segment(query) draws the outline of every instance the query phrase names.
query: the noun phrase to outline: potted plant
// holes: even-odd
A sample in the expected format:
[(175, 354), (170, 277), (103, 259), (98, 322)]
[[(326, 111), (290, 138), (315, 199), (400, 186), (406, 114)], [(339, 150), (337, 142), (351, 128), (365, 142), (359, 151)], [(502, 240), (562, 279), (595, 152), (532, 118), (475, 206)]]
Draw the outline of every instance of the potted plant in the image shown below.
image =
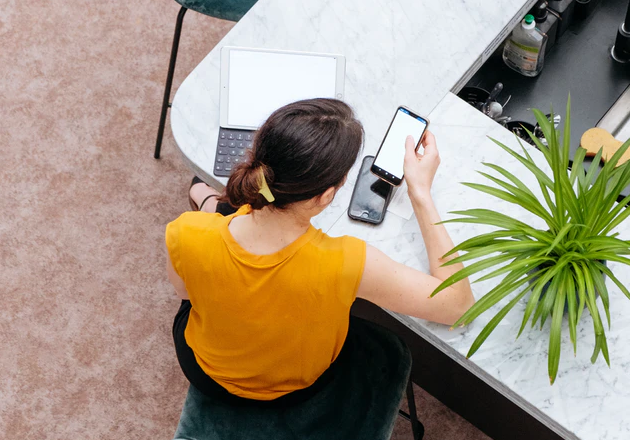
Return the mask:
[(586, 151), (579, 147), (571, 164), (570, 159), (570, 96), (567, 105), (563, 137), (542, 111), (533, 111), (546, 140), (547, 146), (531, 132), (527, 131), (553, 172), (549, 175), (539, 168), (521, 143), (522, 154), (493, 139), (498, 146), (518, 160), (536, 179), (543, 197), (538, 197), (517, 177), (500, 166), (484, 163), (495, 175), (480, 173), (495, 185), (468, 183), (464, 185), (521, 207), (543, 220), (546, 227), (539, 229), (502, 213), (486, 209), (474, 209), (452, 212), (463, 217), (443, 221), (491, 225), (499, 229), (467, 240), (452, 249), (445, 257), (460, 251), (460, 256), (449, 261), (445, 265), (480, 259), (449, 277), (433, 292), (432, 296), (460, 280), (495, 266), (500, 266), (476, 281), (505, 275), (504, 279), (474, 304), (454, 325), (467, 325), (484, 312), (505, 298), (513, 296), (486, 325), (471, 346), (467, 356), (473, 355), (510, 310), (520, 301), (527, 301), (518, 336), (531, 320), (532, 327), (539, 321), (541, 328), (549, 317), (551, 321), (548, 355), (548, 372), (552, 385), (557, 375), (560, 356), (561, 333), (564, 316), (568, 315), (570, 339), (576, 352), (576, 329), (585, 307), (592, 316), (596, 344), (590, 361), (595, 362), (601, 351), (609, 366), (610, 362), (603, 321), (595, 299), (600, 296), (607, 323), (610, 328), (609, 297), (605, 282), (605, 275), (630, 299), (630, 292), (606, 265), (607, 261), (630, 264), (630, 242), (620, 238), (613, 230), (630, 215), (630, 209), (625, 209), (630, 196), (616, 203), (621, 192), (630, 182), (630, 166), (627, 162), (617, 167), (619, 159), (630, 145), (630, 139), (608, 160), (597, 175), (596, 171), (602, 157), (602, 150), (595, 156), (593, 164), (586, 173), (583, 166)]

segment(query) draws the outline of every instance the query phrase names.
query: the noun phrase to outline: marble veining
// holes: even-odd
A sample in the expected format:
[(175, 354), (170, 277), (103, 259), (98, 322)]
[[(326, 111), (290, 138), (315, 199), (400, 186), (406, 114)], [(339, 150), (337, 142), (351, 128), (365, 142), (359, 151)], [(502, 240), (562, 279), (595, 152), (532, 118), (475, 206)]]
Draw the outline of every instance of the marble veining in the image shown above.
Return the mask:
[[(630, 349), (626, 335), (630, 325), (630, 302), (613, 283), (607, 282), (610, 294), (612, 329), (606, 329), (611, 359), (610, 369), (600, 355), (595, 365), (589, 363), (594, 341), (591, 317), (586, 312), (578, 329), (578, 353), (574, 358), (568, 334), (568, 325), (564, 323), (559, 374), (554, 385), (550, 387), (547, 371), (547, 358), (549, 319), (542, 332), (537, 328), (526, 331), (515, 341), (525, 304), (521, 303), (512, 310), (473, 357), (467, 360), (465, 356), (474, 339), (500, 306), (482, 315), (468, 327), (451, 331), (445, 326), (406, 316), (393, 314), (402, 322), (527, 411), (566, 439), (617, 440), (630, 439), (630, 422), (627, 413), (630, 402)], [(433, 195), (442, 219), (451, 218), (450, 211), (483, 207), (499, 211), (539, 227), (541, 221), (520, 208), (478, 192), (459, 184), (464, 181), (481, 183), (486, 179), (473, 171), (484, 169), (482, 162), (487, 161), (500, 165), (519, 176), (529, 188), (537, 188), (534, 177), (514, 159), (489, 140), (487, 135), (513, 147), (519, 147), (513, 135), (453, 95), (449, 93), (430, 115), (442, 160), (433, 188)], [(354, 222), (342, 215), (329, 231), (330, 236), (351, 235), (360, 237), (398, 261), (426, 272), (429, 268), (425, 247), (414, 216), (409, 222), (389, 213), (382, 225), (376, 228)], [(455, 244), (492, 229), (481, 225), (446, 224)], [(501, 281), (494, 279), (473, 285), (473, 292), (478, 299)], [(627, 286), (630, 282), (630, 271), (621, 265), (609, 263), (611, 268)], [(630, 223), (626, 222), (617, 229), (623, 239), (630, 239)], [(527, 145), (528, 149), (539, 165), (545, 164), (541, 154)]]
[(311, 0), (296, 2), (288, 0), (260, 0), (248, 13), (190, 74), (176, 92), (171, 111), (171, 126), (176, 141), (184, 156), (207, 181), (216, 184), (226, 184), (226, 179), (212, 175), (218, 130), (220, 48), (226, 45), (244, 46), (306, 51), (341, 53), (347, 57), (345, 99), (354, 109), (366, 128), (366, 152), (375, 152), (397, 105), (405, 104), (422, 114), (428, 114), (461, 77), (502, 29), (529, 0), (498, 0), (491, 2), (480, 0), (342, 0)]

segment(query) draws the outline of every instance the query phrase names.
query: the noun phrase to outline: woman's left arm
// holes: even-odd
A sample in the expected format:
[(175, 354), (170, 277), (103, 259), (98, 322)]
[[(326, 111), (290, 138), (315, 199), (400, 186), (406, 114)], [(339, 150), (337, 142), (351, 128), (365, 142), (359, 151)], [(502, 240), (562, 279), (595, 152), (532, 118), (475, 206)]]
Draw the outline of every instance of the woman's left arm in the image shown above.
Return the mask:
[(190, 300), (184, 283), (180, 276), (176, 272), (168, 255), (167, 256), (167, 272), (169, 280), (175, 289), (176, 293), (178, 297), (184, 300)]

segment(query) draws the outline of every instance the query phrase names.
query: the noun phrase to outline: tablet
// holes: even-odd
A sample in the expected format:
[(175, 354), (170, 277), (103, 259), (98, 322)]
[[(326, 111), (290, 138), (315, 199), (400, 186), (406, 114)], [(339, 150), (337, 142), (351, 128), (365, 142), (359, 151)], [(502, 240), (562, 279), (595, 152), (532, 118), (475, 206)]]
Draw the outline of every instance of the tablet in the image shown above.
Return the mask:
[(221, 51), (221, 65), (220, 126), (226, 128), (257, 130), (272, 112), (289, 103), (303, 99), (318, 98), (329, 98), (344, 99), (345, 59), (342, 55), (234, 47), (225, 46)]

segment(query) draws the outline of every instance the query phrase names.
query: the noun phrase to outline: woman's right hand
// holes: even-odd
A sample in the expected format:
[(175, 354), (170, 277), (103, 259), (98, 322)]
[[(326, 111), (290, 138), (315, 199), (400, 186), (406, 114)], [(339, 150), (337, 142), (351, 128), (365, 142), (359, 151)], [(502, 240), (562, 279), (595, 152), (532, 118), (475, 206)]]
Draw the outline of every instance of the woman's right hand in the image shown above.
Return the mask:
[(410, 196), (420, 198), (430, 196), (430, 191), (435, 174), (440, 163), (440, 158), (434, 135), (428, 129), (423, 137), (422, 144), (424, 151), (423, 155), (415, 151), (416, 143), (412, 136), (407, 137), (405, 146), (406, 150), (404, 162), (404, 172), (408, 187)]
[(457, 253), (446, 259), (441, 259), (454, 245), (430, 196), (430, 189), (440, 160), (434, 136), (428, 130), (422, 142), (424, 154), (417, 154), (415, 150), (416, 143), (410, 135), (406, 140), (406, 150), (404, 166), (404, 172), (417, 221), (422, 235), (429, 261), (430, 275), (396, 262), (374, 247), (367, 245), (365, 267), (357, 295), (391, 311), (452, 325), (475, 303), (468, 279), (462, 280), (444, 289), (438, 296), (431, 298), (431, 294), (444, 280), (465, 267), (460, 263), (443, 266), (445, 262), (457, 256)]

